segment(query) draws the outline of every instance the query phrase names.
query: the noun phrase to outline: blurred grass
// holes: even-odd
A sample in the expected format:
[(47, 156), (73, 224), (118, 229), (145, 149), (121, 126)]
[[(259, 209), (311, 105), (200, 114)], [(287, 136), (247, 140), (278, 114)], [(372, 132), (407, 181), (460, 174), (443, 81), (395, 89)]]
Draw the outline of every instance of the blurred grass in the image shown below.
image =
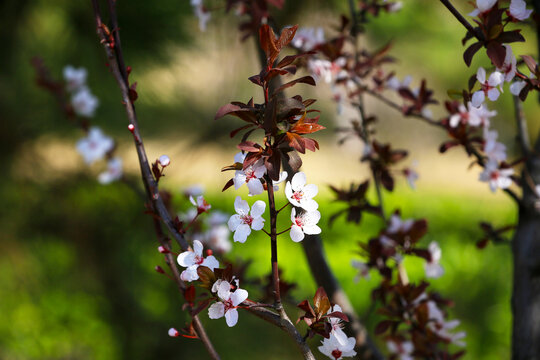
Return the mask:
[[(81, 178), (50, 185), (27, 183), (1, 187), (5, 206), (0, 224), (3, 229), (0, 263), (0, 315), (0, 359), (76, 358), (81, 359), (108, 359), (121, 358), (144, 359), (168, 356), (200, 358), (201, 345), (197, 341), (167, 338), (166, 331), (170, 326), (181, 328), (184, 323), (180, 298), (171, 282), (154, 272), (153, 266), (164, 263), (157, 251), (148, 216), (143, 214), (142, 202), (123, 184), (100, 187), (92, 181)], [(388, 209), (401, 208), (405, 217), (427, 217), (431, 228), (423, 243), (437, 240), (443, 249), (442, 263), (447, 275), (432, 282), (434, 289), (457, 303), (450, 316), (462, 320), (461, 329), (467, 332), (467, 359), (499, 359), (509, 358), (511, 265), (509, 246), (490, 246), (482, 252), (476, 249), (473, 241), (481, 236), (476, 222), (483, 219), (505, 224), (515, 220), (515, 213), (505, 199), (469, 195), (465, 202), (463, 195), (428, 191), (408, 192), (388, 196)], [(352, 258), (357, 258), (358, 242), (366, 241), (381, 228), (380, 220), (367, 215), (361, 227), (338, 221), (329, 229), (325, 220), (341, 206), (323, 194), (319, 199), (323, 213), (322, 228), (330, 264), (361, 315), (365, 314), (368, 327), (373, 328), (376, 318), (368, 313), (370, 292), (377, 280), (354, 282), (355, 272), (349, 265)], [(241, 349), (242, 358), (258, 358), (263, 350), (265, 359), (294, 359), (297, 354), (293, 344), (281, 332), (241, 311), (238, 327), (229, 330), (223, 321), (209, 321), (204, 311), (201, 316), (224, 359), (238, 358), (237, 349)], [(316, 288), (308, 271), (301, 247), (283, 235), (279, 243), (280, 265), (284, 268), (283, 279), (299, 284), (293, 295), (298, 300), (311, 298)], [(256, 233), (244, 244), (235, 244), (229, 259), (252, 259), (247, 277), (263, 278), (269, 272), (268, 242), (263, 233)], [(215, 208), (231, 213), (235, 192), (209, 193), (208, 198)], [(422, 261), (406, 261), (412, 282), (420, 280), (424, 274)], [(184, 209), (189, 205), (179, 196), (176, 202)], [(300, 312), (291, 306), (290, 315), (294, 319)], [(277, 204), (285, 201), (281, 195)]]

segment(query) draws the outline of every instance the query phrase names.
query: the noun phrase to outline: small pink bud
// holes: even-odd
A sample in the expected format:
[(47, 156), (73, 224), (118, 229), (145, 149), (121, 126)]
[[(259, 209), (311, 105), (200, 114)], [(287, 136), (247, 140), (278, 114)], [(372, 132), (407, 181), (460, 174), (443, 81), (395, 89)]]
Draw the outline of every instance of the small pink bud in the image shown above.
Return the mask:
[(206, 250), (207, 256), (212, 256), (213, 254), (213, 253), (212, 249), (208, 249)]
[(158, 160), (161, 166), (164, 167), (168, 166), (170, 163), (170, 159), (167, 155), (163, 155), (159, 157), (159, 160)]
[(170, 328), (168, 331), (168, 335), (172, 337), (177, 337), (181, 334), (174, 328)]
[(133, 133), (134, 131), (134, 126), (133, 124), (129, 124), (128, 126), (128, 130)]
[(162, 266), (157, 265), (159, 266), (155, 266), (155, 271), (162, 274), (165, 274), (165, 271), (160, 267)]
[(166, 254), (171, 252), (164, 247), (163, 246), (159, 246), (158, 249), (159, 252), (163, 254)]

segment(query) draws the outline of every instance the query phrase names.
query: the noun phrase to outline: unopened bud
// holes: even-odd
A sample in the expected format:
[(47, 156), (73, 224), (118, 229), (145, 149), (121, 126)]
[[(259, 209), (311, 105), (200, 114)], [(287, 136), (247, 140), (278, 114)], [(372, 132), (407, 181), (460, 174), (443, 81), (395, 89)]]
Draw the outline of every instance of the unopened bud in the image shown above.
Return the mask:
[(170, 158), (166, 155), (161, 155), (158, 160), (161, 166), (164, 167), (168, 166), (170, 163)]
[(208, 249), (206, 250), (207, 256), (212, 256), (213, 254), (213, 250), (212, 249)]
[(126, 71), (129, 76), (131, 72), (132, 71), (132, 67), (131, 66), (127, 66)]
[(162, 267), (158, 265), (156, 266), (155, 267), (155, 271), (162, 274), (165, 274), (165, 271), (161, 268)]
[(128, 126), (128, 130), (133, 133), (134, 131), (134, 126), (133, 124), (129, 124)]
[(181, 334), (174, 328), (170, 328), (168, 331), (168, 335), (172, 337), (177, 337)]
[(170, 252), (170, 251), (164, 247), (163, 246), (159, 246), (158, 249), (159, 252), (163, 254), (171, 253)]

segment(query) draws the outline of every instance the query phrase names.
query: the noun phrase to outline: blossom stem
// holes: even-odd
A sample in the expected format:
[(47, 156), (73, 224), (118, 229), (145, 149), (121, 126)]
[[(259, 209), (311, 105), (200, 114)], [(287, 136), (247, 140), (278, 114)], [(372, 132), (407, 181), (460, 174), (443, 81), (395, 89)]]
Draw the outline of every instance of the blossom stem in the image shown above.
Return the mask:
[(291, 230), (290, 226), (289, 228), (286, 229), (276, 234), (276, 236), (278, 236), (287, 232)]
[[(274, 290), (274, 297), (276, 309), (281, 309), (282, 307), (279, 283), (278, 257), (277, 250), (277, 216), (278, 214), (276, 210), (275, 203), (274, 191), (272, 186), (268, 186), (268, 194), (270, 213), (270, 227), (271, 249), (272, 278)], [(267, 183), (271, 184), (271, 180), (267, 175)]]
[(277, 214), (278, 214), (283, 210), (290, 205), (292, 204), (289, 202), (286, 203), (286, 204), (282, 206), (278, 211), (277, 209)]
[(186, 232), (195, 221), (196, 221), (200, 214), (198, 211), (197, 214), (195, 216), (190, 222), (183, 230), (183, 232)]

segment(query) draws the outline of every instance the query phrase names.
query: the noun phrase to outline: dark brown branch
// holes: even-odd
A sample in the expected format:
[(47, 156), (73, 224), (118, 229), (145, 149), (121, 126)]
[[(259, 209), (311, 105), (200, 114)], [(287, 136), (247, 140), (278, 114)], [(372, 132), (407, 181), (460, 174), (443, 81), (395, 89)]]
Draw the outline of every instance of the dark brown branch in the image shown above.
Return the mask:
[(470, 33), (477, 38), (481, 42), (485, 41), (484, 35), (479, 31), (476, 30), (451, 3), (449, 0), (440, 0), (441, 2), (454, 16), (468, 31)]

